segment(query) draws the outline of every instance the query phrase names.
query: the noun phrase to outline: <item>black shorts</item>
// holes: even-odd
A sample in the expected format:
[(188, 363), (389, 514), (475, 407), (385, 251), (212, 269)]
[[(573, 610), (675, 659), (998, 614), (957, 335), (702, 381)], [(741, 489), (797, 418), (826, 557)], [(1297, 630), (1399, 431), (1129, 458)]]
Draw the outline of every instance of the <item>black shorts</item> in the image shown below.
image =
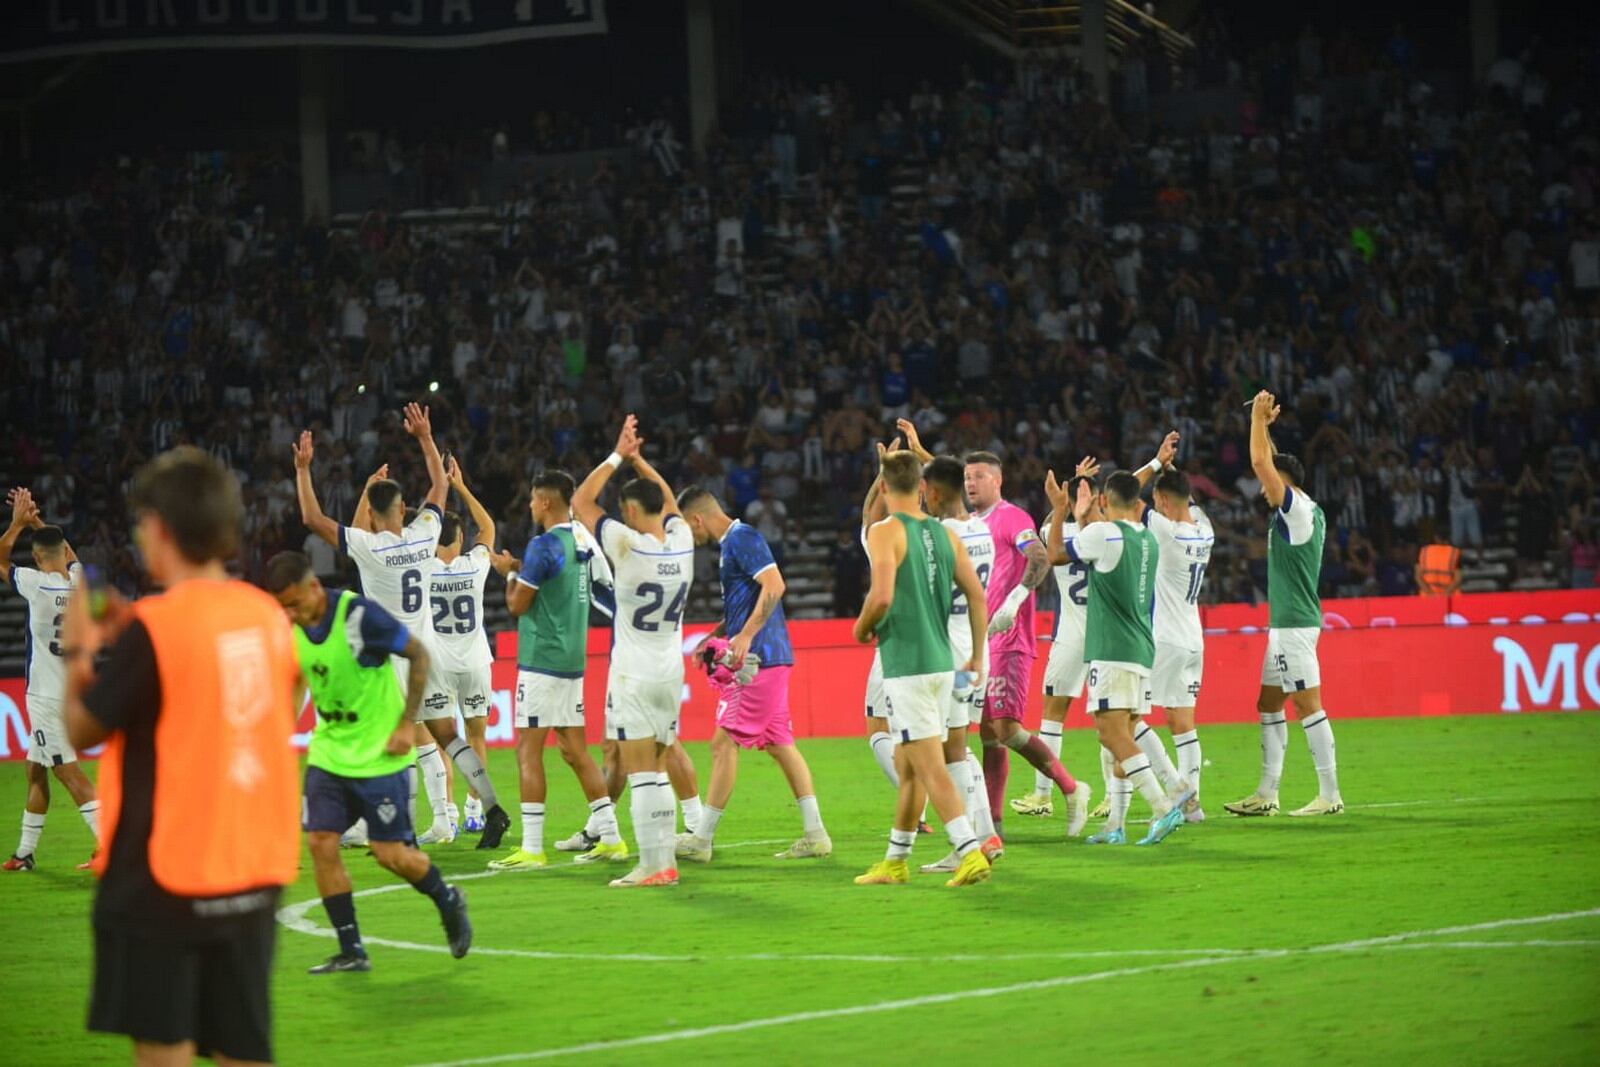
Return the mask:
[(272, 1062), (269, 986), (275, 940), (275, 908), (269, 907), (238, 915), (185, 924), (182, 932), (95, 927), (95, 968), (88, 1025), (89, 1030), (126, 1035), (136, 1040), (168, 1045), (193, 1040), (200, 1055), (218, 1053), (245, 1061)]
[(410, 791), (407, 769), (372, 778), (356, 778), (337, 775), (317, 767), (307, 767), (304, 780), (302, 826), (306, 832), (344, 832), (359, 819), (366, 819), (369, 841), (412, 841), (413, 831), (410, 809)]

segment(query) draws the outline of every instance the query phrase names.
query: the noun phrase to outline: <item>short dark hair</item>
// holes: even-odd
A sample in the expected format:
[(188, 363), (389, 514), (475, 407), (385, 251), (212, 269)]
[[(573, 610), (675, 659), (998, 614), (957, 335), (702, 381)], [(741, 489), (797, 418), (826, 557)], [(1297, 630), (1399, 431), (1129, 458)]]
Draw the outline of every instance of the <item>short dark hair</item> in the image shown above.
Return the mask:
[(711, 505), (720, 506), (720, 502), (712, 492), (697, 484), (693, 484), (686, 487), (678, 494), (677, 503), (680, 511), (687, 513)]
[(990, 451), (979, 450), (967, 453), (964, 460), (965, 465), (978, 464), (990, 465), (1003, 470), (1003, 463), (998, 455)]
[(286, 550), (274, 555), (267, 563), (264, 574), (264, 584), (267, 591), (275, 595), (292, 586), (299, 584), (312, 574), (312, 566), (308, 556), (296, 551)]
[(917, 493), (922, 475), (921, 465), (914, 454), (906, 449), (888, 452), (884, 457), (882, 463), (882, 476), (887, 490), (902, 494)]
[(440, 544), (445, 545), (453, 544), (462, 533), (463, 527), (462, 517), (457, 513), (452, 511), (445, 511), (442, 516), (441, 525)]
[(623, 502), (632, 501), (650, 515), (660, 514), (665, 506), (666, 496), (660, 485), (652, 480), (636, 478), (626, 483), (622, 488), (620, 496)]
[(1113, 473), (1106, 478), (1104, 490), (1111, 502), (1120, 507), (1131, 507), (1139, 498), (1142, 489), (1135, 475), (1125, 470), (1120, 470)]
[(1074, 474), (1066, 484), (1066, 489), (1068, 505), (1068, 514), (1070, 518), (1075, 503), (1079, 484), (1087, 481), (1092, 492), (1097, 492), (1098, 488), (1092, 479), (1082, 475)]
[(1273, 455), (1273, 465), (1282, 474), (1287, 475), (1290, 484), (1297, 487), (1303, 485), (1305, 477), (1304, 466), (1298, 458), (1291, 454), (1278, 452)]
[(32, 548), (46, 555), (53, 555), (61, 551), (66, 542), (64, 531), (59, 526), (51, 525), (46, 525), (35, 530), (32, 539)]
[(533, 489), (556, 493), (565, 505), (570, 503), (575, 491), (575, 482), (571, 475), (560, 469), (548, 469), (535, 476), (532, 483)]
[(402, 495), (401, 487), (397, 482), (391, 479), (382, 479), (371, 484), (367, 490), (367, 498), (370, 509), (377, 514), (387, 514)]
[(192, 564), (231, 559), (237, 554), (240, 542), (243, 508), (239, 484), (230, 471), (210, 455), (194, 446), (180, 446), (151, 459), (135, 474), (128, 495), (129, 509), (136, 518), (142, 513), (154, 513), (171, 532), (180, 553)]
[(959, 496), (964, 490), (964, 466), (952, 456), (941, 455), (935, 457), (925, 465), (922, 475), (923, 479)]
[(1185, 501), (1189, 500), (1192, 495), (1192, 488), (1189, 479), (1185, 473), (1174, 468), (1168, 468), (1158, 475), (1154, 484), (1154, 490)]

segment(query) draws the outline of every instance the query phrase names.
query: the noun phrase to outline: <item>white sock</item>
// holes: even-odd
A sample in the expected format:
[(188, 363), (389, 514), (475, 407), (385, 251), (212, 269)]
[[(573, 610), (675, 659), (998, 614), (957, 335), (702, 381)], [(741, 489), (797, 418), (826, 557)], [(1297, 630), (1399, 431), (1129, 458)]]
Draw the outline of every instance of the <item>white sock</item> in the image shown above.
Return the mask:
[(1127, 780), (1149, 804), (1156, 819), (1162, 817), (1170, 810), (1171, 804), (1165, 791), (1156, 777), (1147, 758), (1142, 752), (1121, 761), (1121, 767)]
[(682, 799), (683, 818), (685, 830), (691, 834), (710, 837), (714, 831), (702, 833), (701, 824), (705, 808), (698, 795)]
[(874, 756), (889, 783), (897, 789), (899, 784), (899, 776), (894, 763), (894, 743), (888, 732), (878, 731), (870, 735), (869, 743)]
[(1262, 758), (1262, 773), (1256, 794), (1271, 800), (1277, 798), (1285, 757), (1288, 733), (1285, 713), (1280, 710), (1273, 713), (1260, 715)]
[(589, 802), (590, 815), (585, 827), (586, 832), (592, 837), (599, 838), (603, 844), (616, 844), (621, 841), (614, 802), (608, 797), (603, 797)]
[[(971, 787), (970, 778), (970, 770), (965, 759), (957, 762), (946, 764), (946, 770), (956, 790), (958, 797), (962, 802), (964, 812), (971, 822), (973, 814), (969, 807)], [(974, 833), (976, 831), (974, 822)]]
[(677, 800), (667, 775), (661, 772), (658, 776), (656, 787), (656, 804), (653, 813), (655, 827), (655, 870), (661, 870), (676, 868), (675, 841), (677, 822)]
[(980, 843), (973, 830), (970, 821), (965, 814), (961, 814), (946, 824), (946, 832), (952, 846), (958, 856), (963, 857), (978, 848)]
[(712, 841), (725, 811), (709, 805), (703, 805), (700, 809), (700, 813), (694, 824), (695, 828), (691, 833), (708, 841)]
[[(1062, 724), (1047, 720), (1042, 720), (1037, 734), (1055, 756), (1059, 759), (1062, 743)], [(1044, 773), (1035, 771), (1034, 793), (1048, 797), (1052, 796), (1055, 786), (1054, 780)]]
[[(97, 799), (86, 802), (78, 808), (80, 815), (98, 841), (98, 832), (100, 803)], [(1330, 738), (1330, 752), (1331, 750), (1331, 736)]]
[(1311, 753), (1319, 784), (1319, 797), (1329, 801), (1341, 801), (1337, 777), (1334, 735), (1326, 712), (1319, 709), (1315, 714), (1302, 720), (1302, 724)]
[(1158, 732), (1141, 719), (1135, 727), (1134, 739), (1141, 751), (1148, 759), (1152, 769), (1164, 789), (1171, 792), (1179, 787), (1179, 778), (1177, 770), (1169, 756)]
[(802, 819), (803, 831), (808, 836), (824, 832), (824, 828), (817, 799), (813, 794), (797, 798)]
[(531, 854), (537, 854), (543, 852), (543, 833), (545, 817), (545, 805), (541, 803), (531, 803), (525, 802), (520, 804), (522, 824), (522, 850)]
[(33, 813), (25, 809), (22, 818), (20, 842), (15, 855), (19, 857), (25, 857), (34, 853), (46, 819), (46, 815), (41, 813)]
[(1185, 733), (1173, 734), (1172, 738), (1178, 771), (1195, 790), (1197, 800), (1199, 795), (1201, 770), (1203, 766), (1202, 753), (1197, 731), (1192, 730)]
[(986, 790), (986, 781), (984, 777), (980, 760), (970, 750), (965, 761), (968, 769), (968, 797), (967, 810), (975, 831), (983, 841), (998, 834), (992, 816)]
[(447, 795), (447, 772), (445, 764), (436, 744), (431, 744), (416, 748), (416, 761), (433, 816), (433, 827), (441, 831), (448, 828)]
[(1099, 749), (1100, 764), (1107, 797), (1111, 797), (1113, 783), (1118, 780), (1115, 771), (1115, 760), (1110, 751), (1102, 744)]
[(916, 831), (903, 831), (891, 828), (889, 839), (889, 844), (886, 856), (887, 860), (904, 859), (909, 858), (916, 836)]
[(1109, 799), (1109, 813), (1104, 829), (1108, 831), (1124, 829), (1133, 789), (1132, 783), (1128, 779), (1113, 777), (1107, 784), (1107, 795)]
[(653, 813), (656, 789), (654, 772), (638, 772), (627, 775), (630, 807), (640, 864), (647, 873), (659, 869), (651, 865), (657, 850), (653, 820)]
[[(415, 826), (415, 801), (418, 791), (418, 783), (419, 773), (417, 767), (414, 763), (406, 768), (407, 793), (408, 797), (407, 810)], [(358, 820), (364, 828), (364, 820)]]
[(457, 768), (466, 779), (469, 785), (482, 800), (483, 806), (492, 808), (497, 805), (497, 795), (484, 765), (478, 755), (465, 738), (458, 736), (448, 744), (448, 753)]
[(465, 815), (470, 819), (481, 817), (484, 813), (483, 805), (478, 797), (469, 796), (464, 806)]

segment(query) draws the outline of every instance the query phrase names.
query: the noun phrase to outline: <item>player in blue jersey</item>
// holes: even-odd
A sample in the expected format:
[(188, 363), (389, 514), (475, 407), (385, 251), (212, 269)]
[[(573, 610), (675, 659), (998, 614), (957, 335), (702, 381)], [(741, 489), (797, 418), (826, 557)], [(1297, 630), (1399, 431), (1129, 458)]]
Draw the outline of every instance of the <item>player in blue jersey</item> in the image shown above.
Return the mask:
[[(694, 485), (679, 494), (679, 507), (698, 545), (720, 544), (719, 566), (725, 617), (712, 637), (727, 637), (727, 649), (711, 663), (713, 684), (720, 692), (712, 749), (712, 771), (699, 820), (677, 843), (678, 858), (707, 863), (712, 858), (716, 828), (735, 786), (740, 748), (764, 750), (782, 770), (796, 798), (802, 816), (803, 836), (776, 858), (784, 859), (817, 858), (829, 856), (833, 847), (822, 822), (808, 765), (795, 745), (790, 718), (788, 688), (794, 658), (781, 601), (786, 586), (765, 538), (753, 527), (727, 516), (714, 494)], [(642, 476), (653, 474), (641, 466)]]

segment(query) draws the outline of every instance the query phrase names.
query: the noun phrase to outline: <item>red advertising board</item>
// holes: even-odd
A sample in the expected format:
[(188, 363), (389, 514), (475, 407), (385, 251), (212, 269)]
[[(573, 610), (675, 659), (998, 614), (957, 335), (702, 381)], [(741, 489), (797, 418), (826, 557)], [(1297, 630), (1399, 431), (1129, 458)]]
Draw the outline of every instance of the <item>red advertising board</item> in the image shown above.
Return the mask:
[[(1405, 716), (1600, 708), (1600, 591), (1481, 595), (1440, 598), (1391, 598), (1324, 601), (1325, 626), (1319, 647), (1325, 705), (1336, 717)], [(862, 698), (872, 650), (853, 643), (848, 620), (791, 622), (796, 662), (790, 686), (794, 732), (803, 738), (861, 735)], [(1254, 722), (1264, 644), (1265, 608), (1227, 604), (1208, 609), (1205, 673), (1198, 709), (1201, 722)], [(510, 712), (516, 673), (513, 635), (501, 634), (493, 674), (494, 693), (489, 723), (490, 743), (507, 745), (512, 739)], [(0, 679), (0, 759), (21, 759), (25, 753), (27, 733), (22, 679)], [(680, 727), (686, 740), (706, 739), (713, 731), (715, 699), (702, 675), (689, 670)], [(590, 634), (585, 696), (589, 708), (603, 708), (610, 633), (599, 629)], [(1040, 640), (1030, 721), (1037, 719), (1047, 642)], [(685, 652), (693, 651), (710, 627), (698, 626), (685, 632)], [(602, 717), (590, 715), (590, 738), (599, 741)], [(310, 731), (310, 708), (301, 712), (300, 729)], [(1069, 725), (1086, 725), (1076, 713)]]

